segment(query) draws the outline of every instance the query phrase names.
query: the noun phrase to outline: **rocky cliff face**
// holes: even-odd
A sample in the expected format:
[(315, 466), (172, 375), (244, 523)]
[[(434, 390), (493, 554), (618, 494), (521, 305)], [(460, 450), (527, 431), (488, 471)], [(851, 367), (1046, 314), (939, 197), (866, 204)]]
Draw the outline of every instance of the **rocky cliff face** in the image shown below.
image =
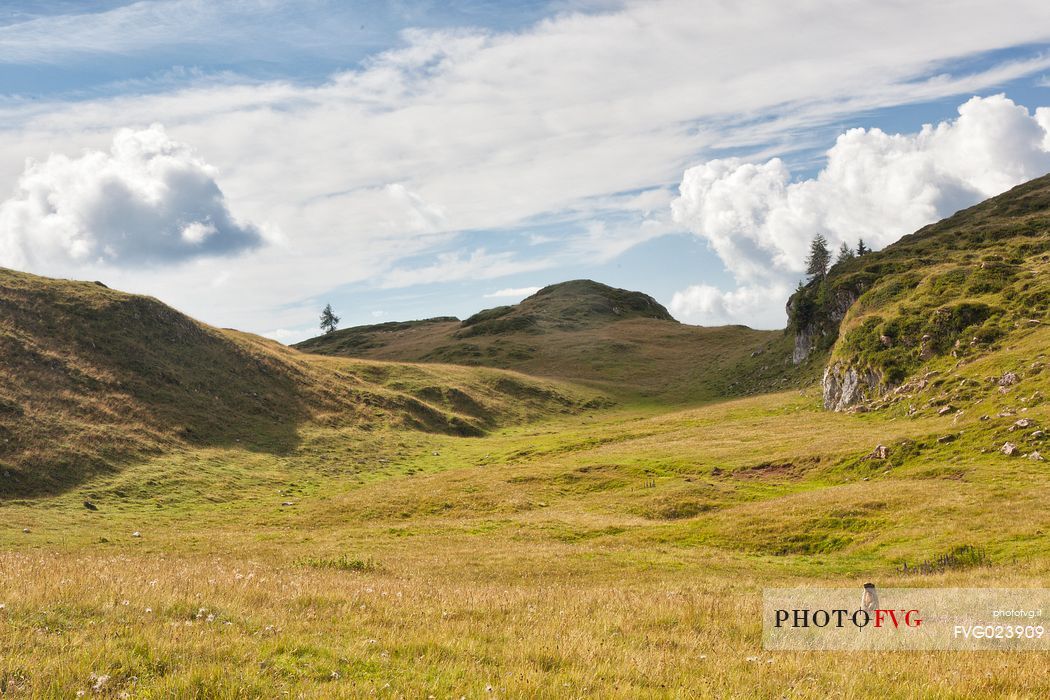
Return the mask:
[(826, 294), (826, 298), (822, 298), (818, 288), (810, 286), (800, 289), (788, 301), (787, 312), (795, 331), (795, 339), (792, 360), (795, 365), (802, 363), (814, 352), (830, 348), (837, 338), (839, 325), (849, 309), (863, 290), (840, 287)]
[(882, 393), (883, 385), (881, 377), (869, 369), (858, 369), (841, 362), (834, 362), (825, 369), (822, 380), (823, 403), (826, 410), (842, 411), (859, 404), (866, 398)]
[[(794, 331), (793, 364), (801, 364), (815, 354), (830, 350), (838, 338), (840, 325), (850, 308), (868, 286), (862, 281), (832, 286), (826, 281), (821, 282), (813, 281), (798, 290), (789, 301), (787, 307), (791, 327)], [(826, 367), (822, 380), (822, 387), (825, 409), (840, 411), (858, 405), (867, 397), (881, 392), (881, 377), (867, 369), (849, 366), (839, 360)]]

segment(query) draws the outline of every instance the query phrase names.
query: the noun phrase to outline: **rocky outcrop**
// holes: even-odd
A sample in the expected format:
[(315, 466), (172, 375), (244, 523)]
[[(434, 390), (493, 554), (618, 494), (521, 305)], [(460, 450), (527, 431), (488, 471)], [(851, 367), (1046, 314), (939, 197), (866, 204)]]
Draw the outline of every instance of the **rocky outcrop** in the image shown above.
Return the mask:
[(820, 303), (814, 301), (815, 288), (811, 286), (800, 289), (789, 299), (786, 310), (795, 333), (795, 340), (792, 355), (792, 362), (796, 365), (800, 364), (816, 351), (829, 348), (837, 338), (839, 325), (852, 305), (863, 290), (841, 287), (830, 294), (830, 300)]
[(880, 377), (874, 372), (870, 370), (860, 370), (840, 362), (836, 362), (826, 367), (822, 381), (823, 404), (827, 410), (843, 411), (859, 403), (869, 396), (882, 393), (883, 388)]
[(798, 365), (806, 359), (815, 347), (815, 341), (819, 336), (812, 327), (801, 328), (796, 331), (792, 359), (793, 364)]

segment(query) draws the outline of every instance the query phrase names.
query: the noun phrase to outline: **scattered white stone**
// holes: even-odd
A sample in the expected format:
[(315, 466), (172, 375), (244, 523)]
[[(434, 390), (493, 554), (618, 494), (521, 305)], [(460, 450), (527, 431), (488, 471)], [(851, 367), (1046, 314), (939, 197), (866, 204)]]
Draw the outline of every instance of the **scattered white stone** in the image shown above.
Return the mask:
[(1041, 454), (1037, 451), (1034, 451), (1028, 455), (1028, 459), (1036, 461), (1045, 461)]
[(141, 533), (138, 531), (134, 531), (131, 536), (134, 538), (141, 538)]
[(878, 459), (880, 460), (887, 459), (890, 453), (889, 447), (880, 444), (868, 455), (868, 459)]
[(1018, 449), (1016, 445), (1010, 442), (1006, 442), (1000, 449), (1000, 452), (1008, 456), (1012, 456), (1017, 453)]
[(1004, 387), (1011, 386), (1017, 384), (1020, 380), (1016, 373), (1012, 372), (1007, 372), (1002, 376), (998, 382), (1000, 386)]

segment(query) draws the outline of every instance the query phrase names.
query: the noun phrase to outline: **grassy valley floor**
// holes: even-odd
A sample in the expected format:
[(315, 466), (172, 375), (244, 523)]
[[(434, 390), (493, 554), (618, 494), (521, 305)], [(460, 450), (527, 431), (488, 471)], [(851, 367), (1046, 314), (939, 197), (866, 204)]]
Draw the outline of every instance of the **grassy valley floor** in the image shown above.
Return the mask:
[[(761, 650), (761, 589), (791, 585), (854, 586), (871, 579), (881, 586), (1046, 586), (1049, 572), (1046, 463), (1003, 455), (994, 449), (1016, 417), (996, 414), (1007, 403), (1022, 411), (1022, 384), (986, 407), (943, 415), (932, 404), (925, 410), (846, 415), (823, 412), (816, 392), (787, 392), (674, 411), (647, 406), (599, 409), (496, 430), (483, 437), (459, 437), (395, 428), (301, 426), (297, 447), (279, 454), (214, 446), (148, 459), (55, 496), (4, 502), (0, 511), (0, 692), (6, 697), (345, 697), (1047, 697), (1050, 692), (1045, 653), (772, 653)], [(968, 545), (985, 552), (984, 558), (922, 575), (899, 571)], [(1038, 426), (1050, 419), (1045, 405), (1035, 402), (1022, 413)], [(890, 447), (889, 460), (863, 459), (878, 443)]]

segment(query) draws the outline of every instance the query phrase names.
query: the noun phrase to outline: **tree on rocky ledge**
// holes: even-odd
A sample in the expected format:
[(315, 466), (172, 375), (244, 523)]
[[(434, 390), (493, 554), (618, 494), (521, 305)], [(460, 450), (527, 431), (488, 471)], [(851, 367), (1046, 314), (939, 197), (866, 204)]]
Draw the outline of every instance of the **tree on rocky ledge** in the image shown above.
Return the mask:
[(811, 280), (819, 279), (823, 280), (826, 276), (831, 260), (831, 255), (828, 245), (827, 239), (821, 234), (817, 234), (811, 243), (809, 256), (807, 260), (807, 275), (809, 275)]
[(329, 302), (323, 310), (320, 316), (320, 328), (324, 330), (326, 334), (333, 332), (340, 322), (340, 318), (334, 314), (332, 307)]

